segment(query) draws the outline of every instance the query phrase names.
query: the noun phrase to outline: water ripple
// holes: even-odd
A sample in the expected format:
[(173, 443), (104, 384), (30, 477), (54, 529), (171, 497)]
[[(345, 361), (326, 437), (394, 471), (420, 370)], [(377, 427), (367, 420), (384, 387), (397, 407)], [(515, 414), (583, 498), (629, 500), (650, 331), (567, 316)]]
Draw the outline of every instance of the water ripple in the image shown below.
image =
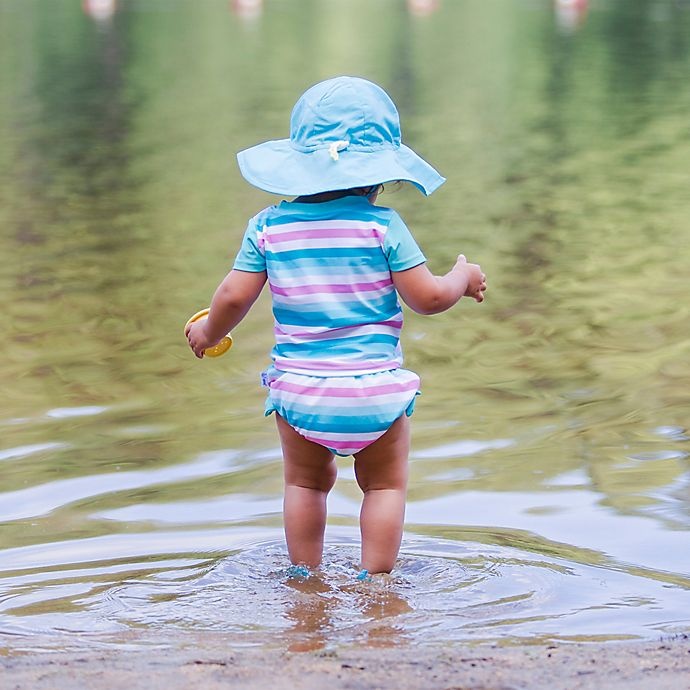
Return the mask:
[(61, 450), (68, 447), (68, 444), (60, 442), (44, 442), (46, 443), (31, 444), (0, 450), (0, 461), (20, 459), (28, 456), (47, 451)]
[[(159, 640), (176, 631), (219, 631), (240, 636), (242, 643), (284, 647), (294, 651), (346, 644), (393, 645), (405, 640), (424, 645), (458, 641), (509, 642), (524, 640), (652, 638), (672, 630), (690, 630), (690, 618), (680, 613), (689, 596), (687, 590), (662, 584), (643, 575), (526, 553), (520, 548), (420, 537), (406, 539), (395, 575), (368, 583), (357, 582), (357, 536), (352, 530), (339, 529), (329, 542), (322, 567), (309, 578), (286, 578), (286, 549), (276, 533), (266, 532), (264, 540), (256, 533), (243, 545), (236, 538), (234, 551), (215, 555), (137, 560), (109, 565), (99, 560), (43, 578), (40, 573), (29, 573), (9, 591), (0, 584), (0, 632), (26, 636), (82, 633), (97, 639), (126, 630), (155, 631)], [(188, 542), (204, 548), (230, 541), (222, 530), (214, 539), (210, 532), (193, 534)], [(658, 609), (679, 611), (674, 620), (659, 621)]]
[(77, 501), (114, 492), (175, 483), (186, 480), (219, 475), (233, 470), (233, 460), (239, 453), (232, 451), (221, 451), (216, 453), (207, 453), (193, 462), (170, 466), (159, 469), (128, 471), (85, 476), (55, 481), (24, 489), (0, 494), (0, 521), (5, 522), (30, 518), (48, 514), (56, 509)]

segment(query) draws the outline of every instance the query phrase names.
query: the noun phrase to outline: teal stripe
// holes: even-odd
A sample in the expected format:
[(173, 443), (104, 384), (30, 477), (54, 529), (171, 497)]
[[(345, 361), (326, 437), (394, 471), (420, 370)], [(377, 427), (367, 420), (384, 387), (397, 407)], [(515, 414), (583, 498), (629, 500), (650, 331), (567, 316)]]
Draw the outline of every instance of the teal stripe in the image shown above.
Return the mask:
[(353, 408), (331, 407), (321, 405), (317, 408), (306, 406), (291, 402), (285, 404), (273, 393), (267, 401), (266, 410), (267, 414), (273, 409), (286, 419), (287, 423), (310, 431), (328, 433), (345, 433), (358, 434), (379, 431), (388, 429), (392, 423), (407, 410), (411, 410), (411, 402), (416, 399), (417, 391), (410, 391), (408, 396), (401, 393), (399, 401), (382, 405), (358, 406)]
[[(336, 261), (343, 258), (370, 259), (378, 259), (383, 264), (387, 266), (383, 252), (380, 247), (339, 247), (335, 246), (328, 248), (314, 248), (274, 252), (267, 249), (265, 255), (267, 263), (274, 261), (278, 261), (282, 262), (286, 261), (310, 259), (320, 259)], [(321, 261), (318, 262), (323, 265)]]
[(287, 408), (282, 406), (279, 402), (274, 401), (275, 410), (288, 421), (291, 425), (300, 427), (309, 431), (327, 433), (366, 433), (385, 430), (390, 427), (391, 423), (400, 416), (409, 403), (405, 402), (386, 412), (376, 408), (364, 414), (359, 410), (368, 408), (355, 408), (356, 415), (320, 415), (310, 414), (306, 411), (300, 411), (291, 405)]
[[(323, 312), (321, 319), (315, 319), (313, 313), (279, 309), (274, 307), (273, 312), (275, 318), (278, 323), (289, 326), (307, 326), (312, 327), (324, 319)], [(335, 328), (349, 327), (361, 324), (361, 316), (355, 319), (351, 313), (341, 313), (340, 315), (328, 314), (328, 323), (330, 327)]]
[(389, 319), (399, 314), (399, 308), (396, 301), (390, 299), (367, 304), (357, 303), (349, 303), (344, 306), (334, 304), (325, 309), (323, 304), (319, 305), (298, 305), (293, 309), (283, 307), (279, 304), (273, 303), (273, 313), (275, 318), (280, 324), (298, 326), (313, 326), (318, 323), (323, 323), (325, 318), (330, 328), (338, 328), (355, 326)]
[(304, 258), (287, 261), (272, 259), (270, 263), (270, 276), (279, 280), (284, 276), (290, 277), (303, 276), (307, 277), (330, 276), (338, 270), (343, 273), (347, 273), (366, 278), (372, 275), (376, 275), (375, 280), (382, 279), (377, 274), (390, 275), (389, 267), (382, 254), (380, 260), (363, 262), (349, 258), (344, 261), (340, 258), (334, 259), (317, 258), (319, 259)]
[(323, 359), (334, 359), (349, 358), (355, 355), (365, 354), (364, 360), (368, 360), (371, 355), (370, 345), (381, 345), (385, 347), (372, 350), (379, 354), (388, 348), (393, 359), (399, 338), (384, 334), (370, 334), (365, 336), (356, 336), (298, 343), (282, 343), (275, 346), (275, 353), (282, 357), (295, 357), (299, 359), (314, 357), (321, 359), (320, 355), (327, 354)]

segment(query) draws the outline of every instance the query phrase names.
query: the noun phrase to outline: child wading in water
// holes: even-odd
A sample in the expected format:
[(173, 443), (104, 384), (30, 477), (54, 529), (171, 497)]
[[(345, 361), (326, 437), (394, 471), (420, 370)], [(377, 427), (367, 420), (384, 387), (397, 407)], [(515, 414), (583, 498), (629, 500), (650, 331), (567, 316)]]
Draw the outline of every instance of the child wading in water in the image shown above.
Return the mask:
[(364, 495), (360, 514), (362, 578), (393, 570), (402, 538), (408, 472), (409, 420), (419, 388), (419, 376), (403, 368), (399, 339), (403, 318), (398, 296), (413, 310), (424, 315), (443, 312), (465, 295), (481, 303), (486, 284), (481, 268), (460, 255), (450, 272), (437, 277), (428, 270), (425, 258), (400, 216), (393, 209), (374, 205), (383, 182), (407, 180), (428, 196), (446, 180), (401, 141), (399, 118), (393, 102), (381, 88), (361, 78), (339, 77), (312, 86), (299, 100), (292, 111), (290, 139), (265, 142), (237, 154), (243, 178), (262, 190), (295, 198), (264, 209), (251, 219), (233, 268), (214, 293), (208, 319), (187, 325), (186, 336), (197, 358), (240, 323), (268, 281), (272, 297), (276, 345), (272, 351), (272, 364), (261, 376), (267, 389), (266, 416), (275, 411), (284, 460), (284, 525), (290, 561), (307, 572), (321, 563), (326, 517), (326, 498), (336, 479), (335, 455), (353, 455), (356, 479)]

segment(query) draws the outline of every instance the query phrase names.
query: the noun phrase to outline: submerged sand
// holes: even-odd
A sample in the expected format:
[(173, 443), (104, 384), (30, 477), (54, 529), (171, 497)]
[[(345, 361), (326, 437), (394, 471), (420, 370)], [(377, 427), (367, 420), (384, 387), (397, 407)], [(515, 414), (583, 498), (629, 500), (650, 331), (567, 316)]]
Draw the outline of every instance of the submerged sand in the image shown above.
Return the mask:
[(409, 645), (380, 649), (363, 647), (301, 652), (255, 647), (241, 649), (221, 635), (180, 636), (176, 644), (146, 648), (138, 645), (64, 651), (12, 651), (5, 648), (0, 661), (0, 687), (4, 690), (158, 689), (173, 690), (200, 688), (207, 690), (235, 688), (265, 690), (292, 688), (299, 690), (371, 690), (379, 688), (402, 690), (498, 690), (521, 689), (690, 690), (690, 640), (685, 636), (657, 642), (614, 642), (500, 647), (484, 645), (418, 649)]

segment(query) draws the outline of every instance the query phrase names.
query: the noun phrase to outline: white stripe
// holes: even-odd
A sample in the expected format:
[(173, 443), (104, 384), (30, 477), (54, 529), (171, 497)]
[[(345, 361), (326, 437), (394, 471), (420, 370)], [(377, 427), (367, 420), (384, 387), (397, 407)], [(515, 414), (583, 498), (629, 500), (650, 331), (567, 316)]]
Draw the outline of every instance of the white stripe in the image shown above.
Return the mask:
[(295, 427), (298, 431), (302, 431), (308, 436), (313, 439), (317, 439), (325, 441), (340, 441), (351, 442), (353, 448), (358, 448), (361, 444), (358, 442), (369, 440), (375, 440), (382, 435), (386, 431), (362, 432), (339, 433), (333, 432), (320, 432), (304, 429), (300, 427)]
[[(393, 383), (405, 383), (410, 380), (416, 379), (417, 375), (406, 370), (400, 370), (398, 375), (386, 372), (371, 378), (371, 386), (387, 385)], [(314, 386), (325, 385), (322, 377), (318, 376), (313, 376), (283, 372), (279, 378), (285, 382), (300, 386)], [(354, 374), (353, 376), (333, 376), (328, 379), (328, 388), (352, 388), (354, 379), (354, 385), (363, 389), (367, 388), (363, 385), (363, 380)], [(403, 377), (402, 373), (407, 374)]]
[[(400, 325), (396, 327), (374, 323), (338, 329), (326, 326), (319, 326), (315, 327), (307, 326), (284, 324), (275, 324), (276, 333), (279, 332), (284, 335), (295, 335), (299, 336), (303, 334), (308, 335), (316, 335), (334, 332), (343, 332), (353, 330), (368, 328), (380, 328), (384, 329), (389, 328), (396, 334), (402, 327), (402, 318), (400, 318)], [(395, 316), (403, 316), (396, 312)]]
[(284, 305), (290, 305), (302, 309), (305, 305), (310, 304), (314, 305), (313, 311), (322, 311), (324, 304), (342, 304), (343, 302), (350, 303), (354, 302), (359, 304), (361, 295), (366, 296), (366, 301), (388, 295), (395, 291), (392, 285), (374, 290), (369, 290), (365, 291), (355, 290), (349, 293), (339, 293), (321, 292), (305, 294), (286, 296), (274, 293), (271, 296), (274, 304), (279, 306)]
[(399, 368), (402, 363), (402, 356), (396, 351), (397, 356), (392, 359), (374, 363), (365, 364), (360, 361), (349, 361), (341, 358), (337, 362), (337, 368), (324, 369), (312, 368), (319, 360), (298, 360), (276, 356), (274, 358), (274, 365), (277, 370), (302, 376), (321, 377), (351, 377), (385, 372)]
[(381, 394), (369, 397), (348, 398), (344, 397), (319, 395), (311, 395), (295, 393), (272, 389), (271, 399), (276, 402), (281, 402), (287, 406), (297, 403), (301, 414), (303, 413), (302, 405), (315, 407), (316, 414), (329, 416), (337, 414), (338, 409), (351, 408), (394, 406), (399, 405), (413, 398), (416, 393), (416, 390), (401, 391), (385, 394)]

